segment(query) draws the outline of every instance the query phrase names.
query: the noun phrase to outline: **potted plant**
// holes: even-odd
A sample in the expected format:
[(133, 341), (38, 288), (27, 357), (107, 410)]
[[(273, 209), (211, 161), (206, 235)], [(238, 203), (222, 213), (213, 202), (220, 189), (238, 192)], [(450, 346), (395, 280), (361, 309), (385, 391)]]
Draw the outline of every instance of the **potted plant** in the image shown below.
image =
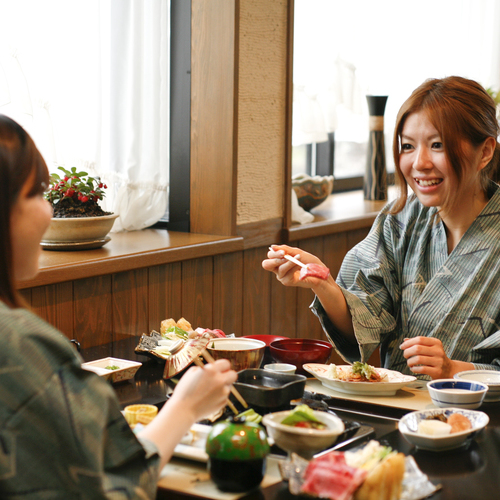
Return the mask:
[(111, 229), (114, 221), (119, 216), (106, 211), (100, 207), (98, 202), (104, 198), (106, 186), (97, 178), (90, 177), (87, 172), (79, 171), (74, 166), (69, 170), (61, 166), (57, 168), (62, 171), (63, 175), (56, 173), (51, 174), (49, 187), (45, 193), (45, 198), (51, 203), (54, 213), (51, 223), (42, 240), (43, 249), (82, 249), (97, 248), (107, 243), (110, 239), (107, 235)]

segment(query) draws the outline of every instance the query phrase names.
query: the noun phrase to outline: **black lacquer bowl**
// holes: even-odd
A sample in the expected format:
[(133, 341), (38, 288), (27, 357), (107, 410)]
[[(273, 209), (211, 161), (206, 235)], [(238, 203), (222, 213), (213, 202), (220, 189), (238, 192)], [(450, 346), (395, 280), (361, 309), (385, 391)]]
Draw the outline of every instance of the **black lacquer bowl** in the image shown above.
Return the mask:
[(306, 377), (302, 375), (293, 374), (293, 375), (280, 373), (262, 369), (247, 369), (239, 372), (237, 380), (234, 385), (250, 407), (254, 408), (258, 413), (275, 411), (282, 408), (289, 408), (291, 400), (302, 398), (305, 389)]

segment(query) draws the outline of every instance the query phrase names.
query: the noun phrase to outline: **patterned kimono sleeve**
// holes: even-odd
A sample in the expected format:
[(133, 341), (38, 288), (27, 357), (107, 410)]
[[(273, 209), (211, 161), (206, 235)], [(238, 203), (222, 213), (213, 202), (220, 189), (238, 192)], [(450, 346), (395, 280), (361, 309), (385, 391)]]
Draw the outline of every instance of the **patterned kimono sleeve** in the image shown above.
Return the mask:
[(388, 206), (378, 216), (368, 236), (351, 250), (346, 255), (336, 281), (343, 293), (352, 316), (355, 335), (358, 345), (353, 345), (335, 328), (317, 297), (311, 305), (312, 311), (319, 319), (326, 334), (334, 345), (338, 353), (348, 362), (359, 360), (365, 362), (383, 341), (396, 330), (400, 298), (400, 291), (395, 254), (400, 251), (402, 236), (402, 227), (397, 218), (387, 214)]

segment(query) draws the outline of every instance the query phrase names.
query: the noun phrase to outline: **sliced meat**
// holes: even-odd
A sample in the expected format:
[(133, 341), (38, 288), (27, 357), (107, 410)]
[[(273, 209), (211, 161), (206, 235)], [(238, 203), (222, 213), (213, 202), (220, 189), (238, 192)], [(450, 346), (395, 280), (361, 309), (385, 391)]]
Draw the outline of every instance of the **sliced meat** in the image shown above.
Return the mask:
[(316, 277), (321, 279), (326, 280), (330, 274), (330, 270), (325, 266), (317, 264), (307, 264), (306, 267), (301, 268), (300, 275), (301, 281), (307, 277)]
[(365, 470), (352, 467), (346, 464), (343, 453), (337, 452), (331, 452), (310, 462), (305, 473), (305, 480), (300, 491), (307, 494), (333, 500), (349, 500), (352, 496), (354, 492), (362, 483), (367, 475), (367, 471)]

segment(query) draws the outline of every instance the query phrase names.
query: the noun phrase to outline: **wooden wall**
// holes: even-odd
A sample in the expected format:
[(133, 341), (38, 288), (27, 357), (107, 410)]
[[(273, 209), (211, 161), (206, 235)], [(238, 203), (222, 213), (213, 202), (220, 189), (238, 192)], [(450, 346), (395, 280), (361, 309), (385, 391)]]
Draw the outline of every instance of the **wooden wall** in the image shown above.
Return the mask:
[[(79, 340), (83, 349), (159, 329), (161, 320), (171, 317), (178, 319), (183, 316), (195, 327), (219, 328), (226, 332), (241, 336), (255, 334), (273, 334), (303, 338), (325, 338), (318, 321), (309, 309), (313, 296), (310, 290), (284, 287), (275, 278), (273, 274), (263, 270), (261, 264), (267, 253), (267, 245), (246, 250), (101, 276), (23, 290), (23, 295), (36, 313), (58, 328), (69, 338)], [(293, 244), (319, 256), (336, 276), (346, 251), (366, 236), (368, 228), (299, 241)]]

